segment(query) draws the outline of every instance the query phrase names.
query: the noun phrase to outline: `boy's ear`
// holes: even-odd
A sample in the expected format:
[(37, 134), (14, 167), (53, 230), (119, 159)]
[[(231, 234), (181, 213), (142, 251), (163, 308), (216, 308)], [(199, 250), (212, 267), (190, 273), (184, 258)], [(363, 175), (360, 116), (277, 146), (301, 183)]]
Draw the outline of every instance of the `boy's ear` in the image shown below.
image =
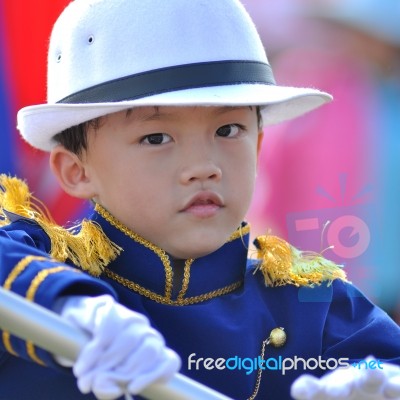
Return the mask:
[(83, 161), (75, 154), (64, 148), (63, 146), (59, 145), (52, 150), (50, 154), (50, 167), (57, 179), (60, 185), (65, 192), (74, 197), (86, 199), (94, 198), (95, 194), (93, 183), (87, 173), (87, 169)]

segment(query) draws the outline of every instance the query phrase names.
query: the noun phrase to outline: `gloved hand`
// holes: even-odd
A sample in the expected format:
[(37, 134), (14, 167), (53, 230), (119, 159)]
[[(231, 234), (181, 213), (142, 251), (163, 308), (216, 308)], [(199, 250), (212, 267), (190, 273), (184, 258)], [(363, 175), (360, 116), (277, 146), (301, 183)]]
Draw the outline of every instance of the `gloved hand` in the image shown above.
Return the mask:
[(61, 357), (54, 357), (63, 366), (73, 366), (73, 372), (76, 377), (79, 390), (84, 394), (93, 392), (98, 399), (103, 400), (115, 399), (125, 394), (138, 394), (147, 386), (156, 381), (169, 379), (179, 370), (181, 363), (179, 356), (173, 351), (165, 346), (165, 342), (160, 333), (151, 327), (147, 318), (141, 314), (130, 310), (118, 303), (109, 294), (97, 297), (87, 297), (73, 296), (62, 302), (61, 315), (74, 325), (87, 332), (92, 336), (91, 340), (85, 345), (74, 363)]
[[(310, 375), (305, 374), (301, 376), (292, 384), (291, 391), (291, 396), (296, 400), (377, 400), (400, 399), (400, 367), (389, 363), (382, 363), (382, 369), (365, 369), (365, 367), (356, 368), (352, 366), (345, 368), (340, 368), (328, 373), (319, 379)], [(371, 356), (366, 361), (374, 360)]]

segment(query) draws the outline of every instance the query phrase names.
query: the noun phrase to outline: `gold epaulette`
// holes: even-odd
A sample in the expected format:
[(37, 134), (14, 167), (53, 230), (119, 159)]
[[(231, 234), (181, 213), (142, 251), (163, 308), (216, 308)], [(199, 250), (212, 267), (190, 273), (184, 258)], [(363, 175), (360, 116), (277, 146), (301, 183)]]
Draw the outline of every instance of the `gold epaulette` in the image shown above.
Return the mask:
[(343, 266), (337, 264), (325, 258), (319, 253), (299, 250), (284, 240), (278, 237), (270, 235), (260, 236), (254, 242), (257, 248), (257, 256), (259, 263), (256, 269), (262, 272), (267, 286), (281, 286), (289, 284), (297, 286), (316, 286), (327, 280), (329, 286), (336, 278), (347, 282), (346, 274), (343, 270)]
[(8, 225), (11, 222), (9, 218), (10, 213), (15, 214), (27, 219), (32, 220), (39, 224), (49, 237), (51, 242), (51, 247), (50, 256), (55, 259), (62, 262), (69, 260), (75, 265), (95, 276), (99, 276), (104, 268), (107, 265), (118, 256), (122, 249), (110, 240), (105, 234), (100, 226), (95, 222), (85, 219), (81, 223), (70, 228), (65, 228), (55, 223), (46, 207), (37, 199), (32, 196), (26, 183), (18, 178), (0, 174), (0, 226)]

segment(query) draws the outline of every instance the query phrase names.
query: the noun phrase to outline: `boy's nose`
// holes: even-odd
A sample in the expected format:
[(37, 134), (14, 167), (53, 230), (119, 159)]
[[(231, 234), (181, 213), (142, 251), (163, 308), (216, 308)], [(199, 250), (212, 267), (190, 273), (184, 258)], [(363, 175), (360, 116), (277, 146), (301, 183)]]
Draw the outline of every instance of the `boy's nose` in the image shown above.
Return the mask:
[(193, 182), (198, 181), (202, 182), (210, 180), (218, 182), (221, 178), (222, 174), (221, 168), (216, 165), (212, 160), (208, 159), (202, 161), (198, 160), (197, 161), (193, 160), (181, 173), (181, 184), (188, 184)]

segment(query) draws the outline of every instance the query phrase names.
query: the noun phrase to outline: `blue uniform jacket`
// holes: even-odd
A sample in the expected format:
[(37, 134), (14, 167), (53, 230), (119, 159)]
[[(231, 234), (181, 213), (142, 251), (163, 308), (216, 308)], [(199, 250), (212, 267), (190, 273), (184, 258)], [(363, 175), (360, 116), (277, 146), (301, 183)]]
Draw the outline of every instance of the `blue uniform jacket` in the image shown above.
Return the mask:
[[(206, 257), (186, 261), (182, 279), (174, 282), (170, 257), (161, 250), (123, 226), (104, 210), (98, 207), (92, 217), (102, 228), (106, 235), (124, 250), (95, 278), (68, 261), (61, 262), (49, 257), (52, 243), (42, 226), (34, 221), (24, 218), (13, 217), (14, 222), (0, 229), (0, 285), (48, 308), (62, 295), (98, 295), (108, 293), (118, 298), (119, 302), (148, 316), (153, 326), (163, 334), (168, 345), (180, 354), (183, 364), (181, 372), (235, 399), (247, 399), (257, 393), (256, 399), (289, 399), (290, 385), (297, 376), (306, 372), (320, 376), (341, 363), (356, 363), (371, 354), (381, 361), (400, 362), (400, 329), (383, 311), (372, 304), (351, 284), (338, 280), (313, 287), (298, 287), (289, 284), (277, 287), (266, 287), (262, 273), (255, 268), (256, 262), (247, 258), (248, 227), (243, 225), (224, 246)], [(93, 395), (82, 395), (78, 390), (71, 370), (57, 366), (50, 353), (0, 330), (0, 400), (63, 400), (94, 399)], [(275, 348), (268, 338), (275, 327), (283, 328), (287, 336), (283, 346)]]

